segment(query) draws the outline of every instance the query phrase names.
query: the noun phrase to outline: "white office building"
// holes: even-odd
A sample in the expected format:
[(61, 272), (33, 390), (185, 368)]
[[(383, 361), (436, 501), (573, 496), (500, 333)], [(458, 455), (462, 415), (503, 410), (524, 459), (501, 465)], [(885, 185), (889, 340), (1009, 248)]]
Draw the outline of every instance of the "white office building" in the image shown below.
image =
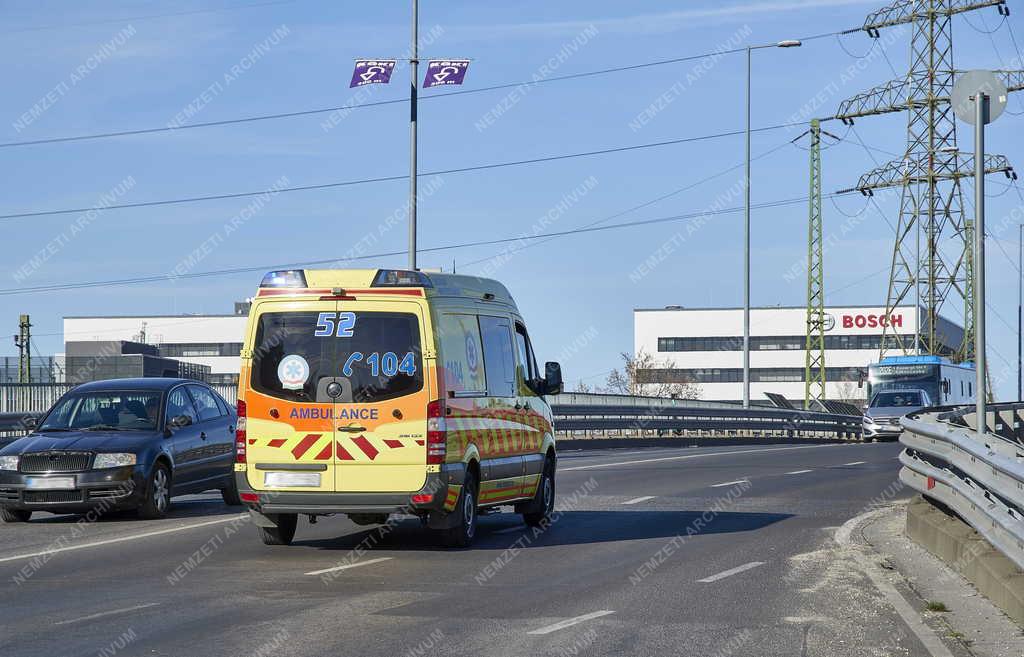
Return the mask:
[[(634, 349), (636, 354), (643, 352), (653, 357), (654, 366), (637, 377), (644, 383), (690, 383), (698, 385), (704, 400), (742, 401), (743, 361), (743, 308), (689, 308), (670, 306), (662, 309), (635, 309), (634, 314)], [(914, 307), (899, 308), (887, 316), (884, 307), (871, 306), (827, 307), (825, 329), (826, 398), (832, 400), (863, 400), (867, 391), (858, 385), (869, 363), (878, 361), (884, 330), (888, 327), (890, 349), (895, 346), (894, 332), (904, 336), (904, 344), (913, 345), (917, 318)], [(793, 402), (803, 402), (805, 389), (806, 307), (769, 307), (751, 309), (751, 401), (766, 400), (765, 392), (778, 393)], [(962, 342), (963, 328), (940, 317), (937, 331), (951, 352)]]
[(240, 368), (240, 354), (247, 318), (248, 302), (235, 303), (235, 314), (213, 315), (82, 316), (63, 317), (64, 343), (101, 342), (123, 340), (156, 345), (161, 356), (209, 367), (208, 382), (217, 385), (236, 385)]

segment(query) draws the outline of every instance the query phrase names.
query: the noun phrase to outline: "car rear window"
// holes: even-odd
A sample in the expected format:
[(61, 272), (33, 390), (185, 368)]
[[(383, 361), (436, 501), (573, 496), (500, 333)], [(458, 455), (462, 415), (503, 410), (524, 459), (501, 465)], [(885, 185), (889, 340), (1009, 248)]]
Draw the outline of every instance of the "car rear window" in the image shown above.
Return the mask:
[[(267, 312), (259, 316), (253, 354), (251, 384), (254, 390), (283, 399), (302, 402), (330, 402), (369, 403), (399, 397), (419, 391), (423, 385), (419, 320), (415, 314), (407, 313), (342, 311), (338, 312)], [(342, 384), (342, 395), (334, 399), (326, 394), (327, 385), (334, 381)]]

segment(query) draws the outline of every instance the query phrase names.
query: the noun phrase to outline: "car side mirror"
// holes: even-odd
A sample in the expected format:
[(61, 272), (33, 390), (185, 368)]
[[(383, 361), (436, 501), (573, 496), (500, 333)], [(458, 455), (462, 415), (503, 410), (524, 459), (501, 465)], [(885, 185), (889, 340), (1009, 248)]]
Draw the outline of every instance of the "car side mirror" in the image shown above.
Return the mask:
[(558, 362), (548, 361), (545, 366), (544, 394), (560, 394), (563, 389), (563, 379), (560, 365)]
[(29, 430), (33, 430), (37, 428), (39, 421), (37, 417), (31, 416), (27, 416), (22, 419), (22, 423), (23, 427)]

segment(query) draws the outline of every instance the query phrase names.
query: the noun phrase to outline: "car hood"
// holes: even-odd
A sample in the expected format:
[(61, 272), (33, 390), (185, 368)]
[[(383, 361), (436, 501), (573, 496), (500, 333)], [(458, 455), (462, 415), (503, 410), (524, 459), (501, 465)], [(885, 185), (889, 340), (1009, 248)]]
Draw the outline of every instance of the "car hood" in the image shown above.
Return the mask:
[(924, 407), (917, 407), (899, 406), (897, 407), (874, 407), (866, 409), (865, 416), (875, 420), (894, 418), (898, 418), (911, 413), (915, 413)]
[(151, 431), (101, 431), (45, 432), (35, 433), (20, 438), (0, 449), (0, 455), (11, 455), (32, 452), (61, 450), (115, 452), (119, 451), (132, 452), (139, 450), (159, 437), (159, 432)]

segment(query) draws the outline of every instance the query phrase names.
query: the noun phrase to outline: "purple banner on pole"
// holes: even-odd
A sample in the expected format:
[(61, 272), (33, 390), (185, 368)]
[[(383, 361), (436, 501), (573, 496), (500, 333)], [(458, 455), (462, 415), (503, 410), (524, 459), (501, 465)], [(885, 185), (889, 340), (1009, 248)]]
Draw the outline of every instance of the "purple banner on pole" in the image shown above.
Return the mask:
[(429, 60), (425, 78), (422, 86), (425, 88), (436, 86), (451, 85), (460, 85), (462, 84), (468, 68), (469, 60)]
[(350, 84), (350, 88), (376, 83), (388, 84), (396, 64), (396, 60), (357, 60), (355, 66)]

